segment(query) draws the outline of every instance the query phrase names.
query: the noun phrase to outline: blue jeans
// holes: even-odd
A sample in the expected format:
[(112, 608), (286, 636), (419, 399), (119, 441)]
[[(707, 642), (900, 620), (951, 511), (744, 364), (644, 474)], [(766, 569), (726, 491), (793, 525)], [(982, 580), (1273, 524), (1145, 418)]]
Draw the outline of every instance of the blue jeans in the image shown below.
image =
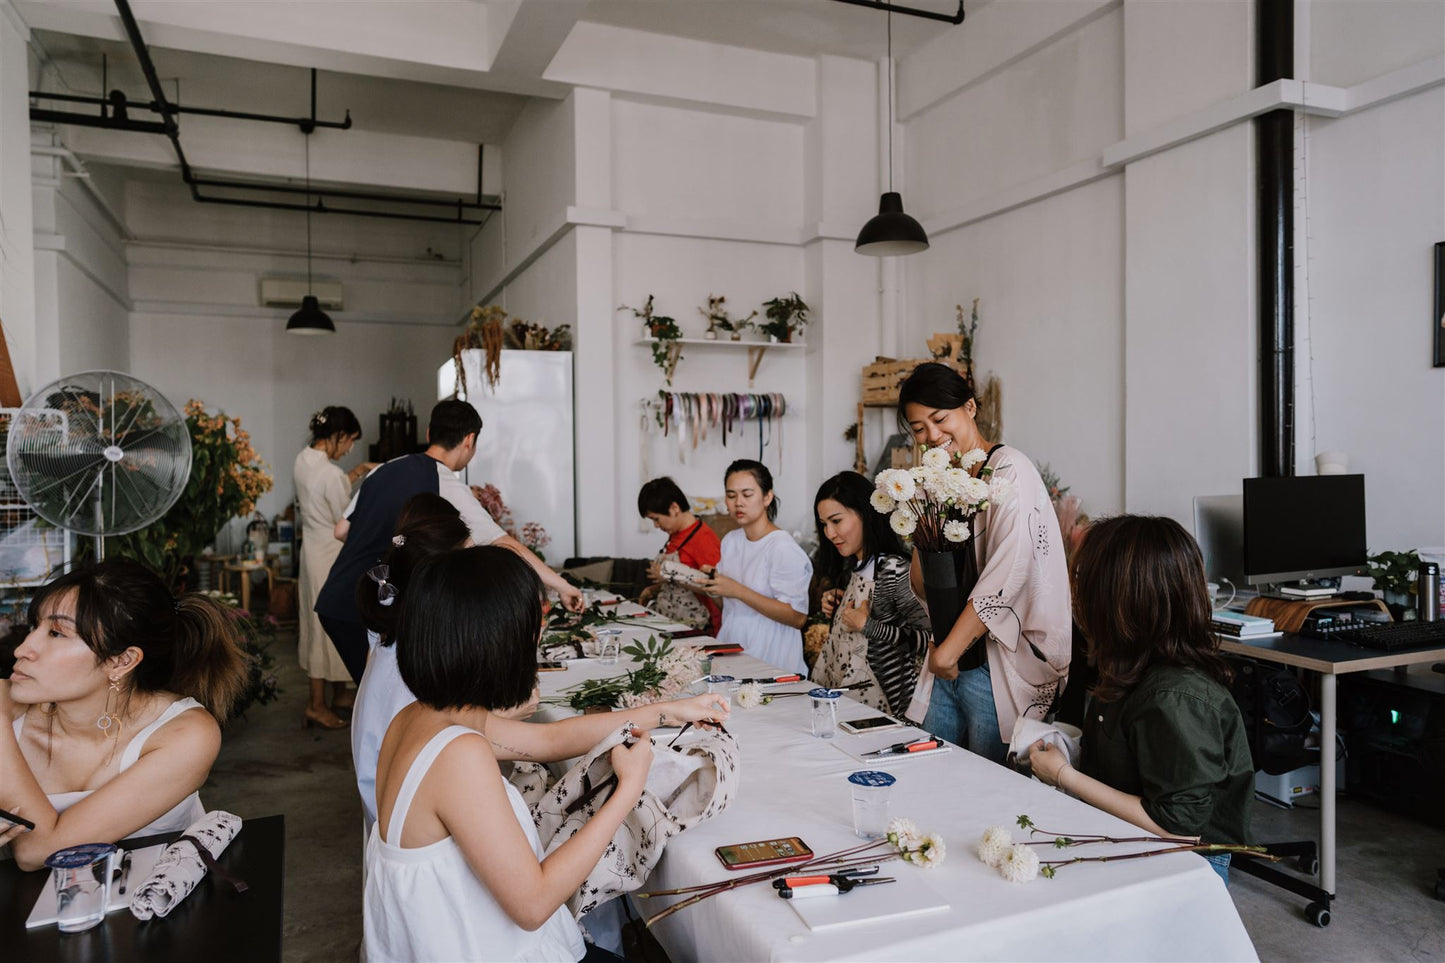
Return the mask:
[(989, 667), (986, 660), (982, 666), (961, 673), (953, 680), (935, 678), (924, 727), (929, 732), (999, 764), (1005, 763), (1008, 746), (1001, 738)]
[(1206, 860), (1208, 860), (1212, 868), (1221, 878), (1227, 886), (1229, 881), (1229, 870), (1232, 854), (1227, 853), (1202, 854)]

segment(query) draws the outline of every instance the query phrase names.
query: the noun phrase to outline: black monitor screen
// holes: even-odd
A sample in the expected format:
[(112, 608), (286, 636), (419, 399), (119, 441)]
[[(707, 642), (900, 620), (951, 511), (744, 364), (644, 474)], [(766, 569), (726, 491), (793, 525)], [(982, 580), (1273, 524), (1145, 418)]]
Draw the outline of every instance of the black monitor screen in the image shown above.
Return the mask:
[(1243, 485), (1245, 572), (1251, 585), (1339, 575), (1364, 573), (1367, 560), (1364, 475), (1336, 475), (1245, 479)]

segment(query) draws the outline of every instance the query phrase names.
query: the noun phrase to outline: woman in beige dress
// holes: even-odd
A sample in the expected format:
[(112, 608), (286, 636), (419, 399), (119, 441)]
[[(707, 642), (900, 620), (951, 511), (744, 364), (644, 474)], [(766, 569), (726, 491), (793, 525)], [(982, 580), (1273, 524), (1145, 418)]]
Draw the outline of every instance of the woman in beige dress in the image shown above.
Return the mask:
[[(294, 481), (300, 513), (301, 535), (298, 626), (299, 661), (310, 677), (310, 700), (304, 712), (304, 725), (338, 730), (347, 723), (332, 710), (349, 708), (355, 696), (346, 687), (351, 677), (313, 609), (318, 595), (342, 546), (333, 533), (350, 499), (352, 484), (373, 466), (367, 462), (356, 466), (348, 475), (333, 463), (348, 454), (361, 434), (359, 422), (348, 408), (330, 405), (314, 415), (309, 424), (312, 443), (298, 454), (294, 467)], [(325, 683), (333, 683), (333, 703), (329, 708), (325, 700)]]

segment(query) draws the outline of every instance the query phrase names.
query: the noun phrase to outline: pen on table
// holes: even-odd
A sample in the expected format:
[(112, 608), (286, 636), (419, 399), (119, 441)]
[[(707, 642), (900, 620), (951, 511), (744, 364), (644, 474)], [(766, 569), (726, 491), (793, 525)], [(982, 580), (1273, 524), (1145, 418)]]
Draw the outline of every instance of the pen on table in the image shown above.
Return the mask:
[(837, 882), (804, 885), (797, 887), (782, 887), (777, 890), (779, 896), (784, 899), (801, 899), (836, 895), (849, 892), (858, 887), (887, 884), (897, 882), (894, 877), (863, 879), (840, 878)]
[(866, 757), (873, 757), (897, 754), (904, 754), (938, 748), (941, 742), (933, 735), (927, 735), (923, 739), (898, 743), (885, 748), (862, 754)]
[(776, 889), (789, 888), (796, 888), (800, 886), (827, 883), (835, 883), (842, 879), (853, 879), (875, 875), (880, 871), (879, 865), (875, 865), (840, 871), (835, 873), (785, 877), (774, 880), (772, 884)]
[(132, 852), (126, 851), (122, 858), (119, 881), (119, 895), (125, 895), (128, 883), (128, 877), (132, 862)]
[(783, 675), (784, 676), (770, 677), (746, 678), (736, 680), (740, 683), (777, 684), (798, 682), (803, 680), (803, 676), (799, 674)]

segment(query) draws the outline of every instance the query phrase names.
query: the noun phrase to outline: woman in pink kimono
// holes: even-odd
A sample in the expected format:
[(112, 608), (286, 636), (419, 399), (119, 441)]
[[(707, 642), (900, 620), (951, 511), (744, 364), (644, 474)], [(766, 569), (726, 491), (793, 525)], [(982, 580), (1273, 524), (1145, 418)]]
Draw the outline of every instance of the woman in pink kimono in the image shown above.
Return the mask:
[[(946, 637), (934, 640), (908, 715), (926, 711), (924, 726), (932, 733), (997, 762), (1003, 762), (1016, 720), (1021, 717), (1043, 718), (1066, 683), (1071, 651), (1071, 617), (1068, 572), (1056, 516), (1037, 469), (1021, 451), (984, 439), (975, 421), (978, 405), (970, 382), (946, 365), (931, 363), (918, 366), (900, 389), (899, 419), (920, 444), (960, 454), (979, 448), (990, 456), (984, 463), (1011, 493), (975, 517), (973, 543), (979, 574), (966, 605)], [(976, 645), (986, 646), (986, 658), (979, 667), (959, 672), (958, 659)], [(921, 573), (916, 551), (912, 568), (914, 591), (923, 597)]]

